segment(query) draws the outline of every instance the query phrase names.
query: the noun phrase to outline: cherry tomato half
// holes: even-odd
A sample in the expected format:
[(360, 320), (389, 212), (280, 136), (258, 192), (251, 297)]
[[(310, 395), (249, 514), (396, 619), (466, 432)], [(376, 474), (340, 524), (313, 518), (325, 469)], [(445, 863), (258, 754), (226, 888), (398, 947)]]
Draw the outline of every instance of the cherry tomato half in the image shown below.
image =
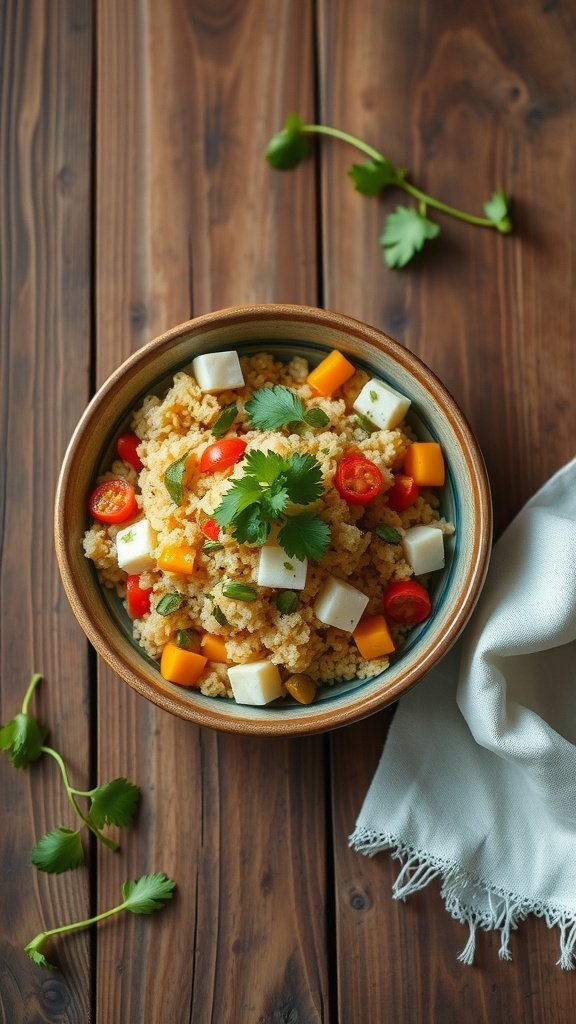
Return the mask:
[(340, 495), (351, 505), (362, 505), (368, 503), (378, 496), (382, 488), (383, 480), (379, 469), (374, 463), (362, 456), (351, 455), (345, 458), (338, 463), (334, 479), (334, 483)]
[(239, 438), (236, 437), (232, 438), (225, 438), (210, 445), (205, 448), (201, 456), (200, 463), (200, 468), (202, 472), (214, 472), (225, 469), (232, 466), (240, 460), (244, 453), (247, 446), (246, 442)]
[(419, 496), (419, 488), (411, 477), (403, 474), (396, 474), (394, 482), (392, 486), (386, 493), (389, 508), (397, 512), (403, 511), (416, 502)]
[(150, 611), (152, 588), (144, 588), (140, 586), (140, 575), (128, 575), (126, 581), (126, 597), (128, 614), (133, 618), (139, 618)]
[(397, 581), (390, 584), (384, 594), (383, 598), (384, 612), (393, 622), (404, 624), (416, 624), (427, 618), (431, 611), (431, 602), (428, 593), (423, 586), (412, 580)]
[(124, 522), (132, 517), (137, 512), (137, 507), (134, 488), (126, 479), (118, 478), (105, 481), (97, 486), (90, 495), (88, 503), (90, 513), (96, 519), (102, 522), (116, 524)]
[(143, 468), (143, 464), (136, 450), (141, 440), (134, 434), (125, 434), (118, 437), (116, 444), (117, 452), (120, 458), (134, 468), (138, 472)]
[(220, 529), (215, 519), (211, 518), (201, 524), (201, 530), (211, 541), (219, 541)]

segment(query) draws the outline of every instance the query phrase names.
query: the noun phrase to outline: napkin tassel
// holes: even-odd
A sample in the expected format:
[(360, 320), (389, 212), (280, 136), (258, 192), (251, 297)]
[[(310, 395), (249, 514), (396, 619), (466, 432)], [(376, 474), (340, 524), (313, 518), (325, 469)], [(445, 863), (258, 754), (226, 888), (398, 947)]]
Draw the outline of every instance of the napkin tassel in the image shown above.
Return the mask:
[(576, 952), (576, 919), (572, 916), (568, 917), (564, 917), (562, 921), (554, 922), (559, 924), (560, 930), (560, 957), (556, 964), (563, 969), (569, 970), (574, 968), (574, 963)]
[(485, 889), (488, 906), (484, 912), (476, 913), (463, 903), (462, 896), (466, 888), (477, 883), (468, 878), (457, 866), (430, 856), (405, 844), (395, 836), (377, 833), (358, 825), (349, 840), (351, 848), (370, 857), (385, 850), (389, 850), (393, 859), (401, 861), (402, 867), (392, 888), (393, 898), (401, 900), (422, 890), (435, 878), (442, 878), (441, 896), (447, 910), (454, 919), (469, 926), (469, 937), (457, 960), (465, 965), (472, 965), (475, 953), (477, 929), (500, 931), (501, 942), (498, 954), (501, 960), (512, 960), (509, 944), (511, 931), (531, 913), (544, 918), (548, 927), (558, 927), (560, 931), (560, 957), (556, 964), (564, 970), (574, 969), (576, 960), (576, 916), (563, 910), (547, 911), (543, 906), (533, 906), (523, 899)]

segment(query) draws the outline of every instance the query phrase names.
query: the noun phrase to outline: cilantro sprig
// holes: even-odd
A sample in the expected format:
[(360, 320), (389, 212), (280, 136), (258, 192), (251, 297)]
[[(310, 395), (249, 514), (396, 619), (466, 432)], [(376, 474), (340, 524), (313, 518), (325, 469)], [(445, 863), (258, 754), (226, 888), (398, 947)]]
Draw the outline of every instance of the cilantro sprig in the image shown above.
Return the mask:
[(250, 401), (246, 403), (246, 411), (253, 425), (258, 429), (264, 431), (274, 430), (281, 426), (304, 423), (313, 427), (325, 427), (329, 422), (329, 418), (325, 411), (316, 407), (306, 411), (303, 400), (290, 389), (282, 385), (275, 385), (255, 391)]
[(266, 149), (266, 157), (271, 166), (279, 170), (293, 169), (310, 154), (310, 136), (314, 134), (330, 136), (352, 145), (368, 157), (366, 161), (352, 165), (347, 172), (356, 190), (366, 196), (377, 196), (390, 187), (401, 189), (417, 201), (417, 207), (399, 206), (386, 217), (384, 228), (379, 240), (385, 264), (391, 268), (405, 267), (426, 243), (438, 237), (440, 226), (428, 217), (428, 207), (474, 226), (494, 229), (503, 234), (512, 232), (508, 201), (503, 189), (497, 189), (484, 205), (484, 216), (477, 216), (449, 205), (418, 188), (409, 181), (406, 170), (394, 165), (383, 155), (362, 140), (342, 130), (321, 124), (305, 124), (297, 114), (290, 114), (281, 131), (273, 136)]
[(321, 559), (329, 548), (330, 528), (316, 512), (292, 513), (286, 511), (288, 504), (307, 505), (318, 499), (322, 492), (322, 476), (320, 464), (313, 456), (296, 453), (284, 458), (276, 452), (249, 451), (244, 460), (244, 475), (233, 481), (213, 515), (219, 526), (228, 529), (238, 542), (261, 546), (268, 538), (273, 523), (281, 523), (278, 541), (290, 557)]
[(25, 953), (38, 965), (50, 970), (55, 970), (56, 966), (48, 960), (43, 951), (46, 944), (51, 937), (85, 928), (124, 911), (136, 914), (149, 914), (164, 908), (166, 902), (172, 899), (175, 883), (162, 872), (143, 875), (134, 881), (128, 880), (122, 886), (122, 900), (119, 904), (92, 917), (46, 930), (34, 937), (25, 947)]
[[(136, 814), (140, 793), (139, 788), (121, 776), (87, 791), (80, 790), (71, 785), (66, 764), (59, 752), (44, 743), (49, 730), (28, 712), (30, 701), (38, 684), (41, 680), (41, 675), (36, 673), (32, 677), (23, 700), (21, 710), (10, 722), (0, 728), (0, 748), (9, 754), (12, 764), (18, 768), (26, 768), (45, 754), (55, 760), (59, 768), (69, 802), (82, 825), (76, 830), (60, 826), (50, 831), (40, 838), (31, 851), (31, 862), (40, 870), (52, 873), (60, 873), (84, 864), (84, 851), (81, 838), (81, 831), (83, 826), (89, 829), (99, 841), (112, 850), (118, 850), (118, 844), (103, 834), (101, 828), (110, 824), (122, 827), (130, 824)], [(80, 797), (89, 800), (87, 814), (82, 810), (78, 801)]]

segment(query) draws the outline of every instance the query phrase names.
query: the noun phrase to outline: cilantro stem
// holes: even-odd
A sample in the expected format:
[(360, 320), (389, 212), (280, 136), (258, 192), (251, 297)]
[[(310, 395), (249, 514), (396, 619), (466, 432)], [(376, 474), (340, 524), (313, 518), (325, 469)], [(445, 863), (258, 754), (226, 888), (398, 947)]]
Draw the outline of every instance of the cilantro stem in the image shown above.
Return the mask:
[(42, 678), (41, 674), (34, 673), (29, 684), (22, 703), (22, 714), (28, 714), (28, 705), (38, 684)]
[[(487, 218), (473, 215), (444, 203), (427, 194), (410, 183), (399, 172), (398, 180), (394, 182), (395, 186), (403, 190), (414, 198), (452, 217), (480, 227), (497, 228), (495, 222)], [(385, 161), (386, 157), (362, 140), (346, 132), (329, 126), (312, 124), (302, 125), (301, 131), (310, 134), (321, 134), (331, 136), (351, 145), (377, 162)]]
[(405, 191), (413, 197), (425, 203), (426, 205), (431, 206), (455, 218), (477, 226), (495, 228), (496, 224), (488, 218), (476, 216), (460, 210), (442, 202), (427, 194), (411, 184), (404, 179), (397, 182), (397, 186)]
[(63, 925), (44, 931), (37, 936), (28, 945), (29, 947), (36, 948), (44, 942), (48, 938), (55, 935), (85, 928), (97, 923), (109, 917), (126, 909), (126, 901), (121, 902), (123, 903), (84, 920)]
[(105, 836), (100, 831), (81, 810), (76, 799), (76, 795), (88, 795), (75, 790), (70, 784), (66, 766), (62, 758), (58, 752), (50, 747), (42, 746), (41, 751), (49, 755), (55, 760), (59, 767), (67, 794), (69, 800), (76, 814), (93, 834), (106, 846), (111, 850), (115, 851), (119, 849), (119, 845)]
[(322, 134), (334, 137), (351, 145), (363, 152), (374, 160), (381, 161), (384, 159), (382, 155), (362, 140), (350, 134), (338, 129), (328, 126), (311, 124), (302, 126), (302, 131), (308, 133)]

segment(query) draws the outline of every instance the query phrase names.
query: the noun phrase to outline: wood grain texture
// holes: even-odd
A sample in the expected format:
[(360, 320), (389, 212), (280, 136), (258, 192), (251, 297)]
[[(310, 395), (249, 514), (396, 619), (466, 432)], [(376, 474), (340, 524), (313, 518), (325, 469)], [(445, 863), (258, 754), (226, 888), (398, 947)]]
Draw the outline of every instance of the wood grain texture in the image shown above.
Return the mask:
[[(98, 13), (97, 226), (97, 375), (100, 382), (132, 349), (196, 312), (255, 300), (316, 302), (315, 170), (310, 165), (301, 176), (273, 176), (262, 159), (266, 141), (289, 108), (312, 109), (312, 9), (310, 3), (171, 3), (100, 4)], [(266, 1021), (326, 1019), (327, 963), (323, 906), (326, 897), (323, 740), (272, 743), (214, 735), (192, 727), (147, 704), (101, 666), (99, 682), (99, 771), (106, 777), (125, 772), (143, 787), (143, 804), (138, 826), (123, 838), (124, 851), (111, 863), (104, 853), (99, 860), (98, 899), (101, 906), (113, 900), (123, 878), (154, 869), (165, 871), (179, 882), (175, 904), (157, 920), (128, 919), (99, 934), (96, 1011), (126, 1021)]]
[(574, 136), (576, 113), (576, 77), (573, 60), (576, 20), (573, 8), (529, 2), (457, 6), (450, 2), (375, 3), (365, 0), (320, 3), (320, 118), (359, 135), (409, 171), (416, 184), (454, 205), (477, 213), (496, 186), (502, 186), (513, 195), (516, 232), (507, 238), (438, 216), (442, 237), (407, 272), (389, 271), (380, 264), (377, 240), (385, 213), (409, 198), (394, 190), (381, 201), (362, 198), (351, 187), (345, 171), (357, 155), (352, 148), (330, 141), (321, 146), (325, 303), (382, 327), (418, 354), (436, 371), (465, 411), (484, 451), (495, 495), (495, 527), (499, 533), (532, 492), (573, 454), (575, 422), (572, 389), (576, 377), (575, 350), (574, 256), (570, 226), (576, 216), (571, 187), (576, 157), (565, 141)]
[[(0, 351), (1, 721), (13, 716), (34, 668), (47, 677), (35, 704), (80, 784), (126, 774), (143, 788), (142, 809), (115, 856), (101, 849), (89, 868), (63, 878), (39, 875), (28, 864), (29, 847), (48, 827), (72, 823), (55, 765), (43, 763), (19, 774), (0, 758), (0, 1019), (3, 1024), (38, 1021), (156, 1024), (360, 1024), (563, 1023), (576, 1017), (574, 977), (555, 968), (558, 936), (531, 920), (512, 936), (513, 963), (498, 961), (498, 938), (480, 934), (474, 968), (456, 963), (466, 930), (447, 916), (434, 886), (400, 905), (389, 896), (397, 867), (386, 855), (370, 860), (348, 850), (347, 841), (380, 755), (392, 711), (323, 738), (260, 741), (195, 729), (148, 704), (102, 666), (92, 696), (89, 655), (57, 579), (51, 536), (51, 506), (60, 459), (90, 390), (143, 342), (195, 313), (257, 300), (319, 303), (378, 325), (419, 354), (441, 376), (467, 414), (484, 450), (494, 489), (497, 530), (501, 531), (531, 492), (573, 454), (576, 300), (573, 286), (575, 73), (576, 16), (573, 6), (558, 2), (379, 0), (95, 0), (5, 0), (0, 5)], [(496, 184), (512, 191), (517, 233), (507, 239), (443, 219), (437, 250), (402, 273), (384, 269), (376, 245), (383, 217), (403, 196), (368, 201), (354, 192), (345, 174), (355, 152), (330, 141), (293, 174), (272, 173), (262, 157), (267, 140), (293, 110), (357, 133), (409, 170), (417, 183), (456, 205), (478, 211)], [(54, 944), (62, 972), (49, 976), (27, 960), (20, 947), (43, 926), (117, 903), (122, 881), (157, 868), (179, 882), (174, 904), (151, 919), (129, 915)]]
[[(91, 97), (92, 45), (91, 3), (66, 1), (58, 5), (9, 2), (0, 6), (0, 165), (2, 169), (0, 228), (1, 491), (0, 524), (2, 559), (0, 579), (1, 670), (0, 674), (1, 722), (16, 715), (34, 669), (46, 677), (30, 710), (50, 725), (51, 740), (69, 759), (71, 774), (79, 787), (89, 782), (89, 744), (87, 646), (60, 590), (52, 542), (52, 505), (58, 469), (68, 438), (87, 400), (89, 379)], [(29, 863), (30, 848), (44, 832), (61, 824), (75, 826), (55, 764), (45, 759), (27, 771), (16, 772), (3, 753), (0, 762), (0, 852), (1, 872), (0, 1017), (11, 1024), (29, 1020), (83, 1022), (89, 1018), (91, 972), (89, 956), (90, 938), (85, 933), (59, 945), (54, 952), (63, 974), (51, 976), (30, 962), (21, 950), (24, 944), (45, 927), (84, 917), (89, 911), (89, 882), (87, 868), (66, 879), (37, 873)]]
[[(503, 185), (514, 197), (515, 236), (504, 238), (441, 218), (442, 236), (430, 253), (404, 272), (390, 272), (379, 262), (377, 240), (384, 214), (405, 198), (397, 192), (379, 202), (356, 195), (345, 176), (354, 151), (330, 142), (321, 148), (325, 302), (382, 327), (422, 357), (438, 373), (464, 409), (484, 449), (493, 488), (496, 527), (499, 532), (538, 486), (573, 455), (576, 422), (574, 408), (576, 296), (573, 287), (573, 243), (576, 215), (571, 186), (576, 159), (566, 140), (573, 137), (576, 114), (576, 75), (573, 58), (576, 36), (575, 12), (561, 5), (503, 3), (459, 6), (449, 2), (336, 3), (320, 3), (320, 119), (360, 135), (399, 165), (409, 167), (415, 183), (452, 204), (477, 212), (496, 185)], [(385, 1020), (390, 1012), (400, 1021), (455, 1023), (463, 1019), (538, 1022), (573, 1018), (576, 1008), (573, 979), (557, 970), (558, 935), (536, 920), (528, 921), (513, 938), (513, 964), (499, 962), (497, 937), (480, 935), (476, 967), (464, 969), (454, 959), (466, 940), (466, 931), (445, 913), (434, 885), (403, 905), (392, 903), (390, 890), (398, 869), (385, 854), (372, 860), (351, 852), (346, 844), (380, 755), (389, 715), (334, 734), (332, 764), (337, 928), (340, 969), (344, 950), (354, 950), (354, 970), (338, 974), (340, 1020)]]

